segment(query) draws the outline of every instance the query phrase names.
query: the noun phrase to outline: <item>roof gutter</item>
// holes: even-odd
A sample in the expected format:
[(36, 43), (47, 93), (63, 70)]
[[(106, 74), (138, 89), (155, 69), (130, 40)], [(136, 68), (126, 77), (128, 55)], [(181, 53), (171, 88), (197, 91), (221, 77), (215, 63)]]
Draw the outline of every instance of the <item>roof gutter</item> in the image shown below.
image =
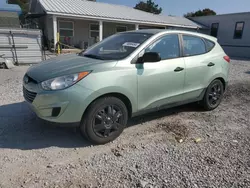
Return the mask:
[(83, 18), (87, 20), (100, 20), (110, 22), (116, 21), (117, 22), (124, 23), (128, 23), (141, 24), (139, 25), (146, 24), (146, 25), (169, 26), (176, 27), (189, 28), (196, 29), (201, 28), (203, 27), (196, 26), (198, 27), (186, 25), (166, 24), (168, 23), (149, 22), (142, 21), (138, 20), (139, 21), (123, 19), (118, 19), (103, 17), (94, 16), (80, 15), (74, 14), (60, 13), (47, 11), (46, 10), (47, 14), (55, 15), (59, 17), (65, 17), (73, 19), (77, 18), (79, 19)]
[(186, 19), (190, 19), (189, 20), (194, 22), (200, 25), (205, 29), (210, 29), (210, 27), (209, 26), (199, 22), (199, 21), (194, 20), (193, 18), (197, 18), (195, 17), (189, 17)]

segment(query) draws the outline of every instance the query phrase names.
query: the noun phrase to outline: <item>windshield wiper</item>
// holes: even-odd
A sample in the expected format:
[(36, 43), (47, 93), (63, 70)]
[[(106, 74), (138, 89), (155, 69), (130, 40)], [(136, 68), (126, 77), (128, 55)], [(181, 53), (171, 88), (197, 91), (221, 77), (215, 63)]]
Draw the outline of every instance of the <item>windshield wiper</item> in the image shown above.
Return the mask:
[(102, 57), (92, 54), (85, 54), (82, 56), (91, 58), (95, 59), (104, 60)]

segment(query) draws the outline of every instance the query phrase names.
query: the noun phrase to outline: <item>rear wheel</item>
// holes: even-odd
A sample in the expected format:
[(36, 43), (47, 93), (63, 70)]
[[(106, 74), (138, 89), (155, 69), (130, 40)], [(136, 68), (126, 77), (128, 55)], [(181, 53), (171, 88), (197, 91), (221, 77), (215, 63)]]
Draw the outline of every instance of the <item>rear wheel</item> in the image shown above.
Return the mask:
[(224, 92), (224, 88), (223, 84), (220, 80), (216, 79), (209, 85), (204, 96), (202, 103), (203, 103), (203, 107), (207, 110), (212, 110), (218, 107), (222, 100)]
[(81, 131), (86, 138), (91, 142), (95, 144), (104, 144), (114, 140), (122, 133), (127, 123), (128, 117), (128, 112), (126, 106), (120, 99), (113, 97), (105, 97), (96, 100), (91, 104), (83, 117), (80, 127)]

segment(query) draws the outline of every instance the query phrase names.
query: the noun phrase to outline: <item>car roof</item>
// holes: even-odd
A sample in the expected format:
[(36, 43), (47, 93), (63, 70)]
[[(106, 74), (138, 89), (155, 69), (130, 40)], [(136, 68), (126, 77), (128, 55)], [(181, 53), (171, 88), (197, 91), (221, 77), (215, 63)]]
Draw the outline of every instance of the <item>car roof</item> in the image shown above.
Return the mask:
[(168, 33), (178, 33), (190, 35), (193, 35), (209, 39), (216, 42), (217, 40), (218, 39), (214, 37), (206, 34), (201, 34), (203, 33), (189, 31), (181, 30), (165, 29), (142, 29), (140, 30), (129, 31), (127, 32), (137, 33), (152, 34), (152, 35)]
[(139, 29), (141, 30), (137, 30), (129, 31), (127, 32), (138, 33), (152, 34), (154, 34), (152, 35), (157, 34), (159, 33), (167, 30), (164, 29)]

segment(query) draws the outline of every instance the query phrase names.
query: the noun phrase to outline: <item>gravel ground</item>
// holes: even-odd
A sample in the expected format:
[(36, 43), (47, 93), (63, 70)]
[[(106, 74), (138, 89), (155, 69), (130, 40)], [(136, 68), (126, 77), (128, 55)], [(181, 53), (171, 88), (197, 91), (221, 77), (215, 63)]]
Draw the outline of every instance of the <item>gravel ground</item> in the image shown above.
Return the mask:
[[(18, 67), (13, 70), (0, 70), (0, 187), (103, 187), (201, 187), (250, 187), (250, 94), (250, 61), (233, 60), (231, 64), (230, 82), (228, 90), (220, 107), (212, 112), (203, 112), (200, 108), (193, 104), (151, 114), (133, 119), (129, 122), (129, 126), (117, 140), (104, 146), (92, 146), (81, 137), (78, 129), (64, 127), (38, 119), (29, 109), (23, 101), (21, 78), (28, 67)], [(199, 137), (200, 141), (195, 142)]]

